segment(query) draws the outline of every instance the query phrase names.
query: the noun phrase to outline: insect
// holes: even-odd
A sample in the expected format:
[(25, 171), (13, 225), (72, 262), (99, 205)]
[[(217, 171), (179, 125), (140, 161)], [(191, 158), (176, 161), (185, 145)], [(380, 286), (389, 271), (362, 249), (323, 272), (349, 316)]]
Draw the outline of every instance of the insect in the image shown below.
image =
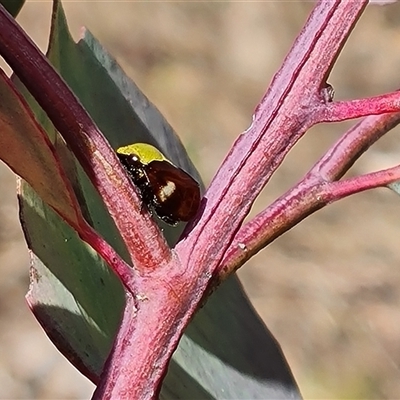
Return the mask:
[(143, 143), (136, 143), (134, 144), (121, 147), (116, 150), (120, 161), (126, 170), (133, 182), (138, 187), (142, 199), (148, 208), (154, 210), (155, 214), (162, 220), (168, 224), (175, 225), (181, 221), (185, 222), (193, 218), (199, 208), (200, 200), (200, 190), (199, 185), (190, 175), (180, 168), (171, 163), (160, 151), (151, 145)]

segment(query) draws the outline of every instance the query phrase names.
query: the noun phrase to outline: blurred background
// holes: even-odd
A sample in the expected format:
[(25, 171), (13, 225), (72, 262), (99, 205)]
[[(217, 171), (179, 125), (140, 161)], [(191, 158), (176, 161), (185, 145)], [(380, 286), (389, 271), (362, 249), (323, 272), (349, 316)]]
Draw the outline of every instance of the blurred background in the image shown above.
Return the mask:
[[(386, 188), (354, 196), (317, 212), (257, 255), (238, 272), (252, 302), (281, 345), (304, 397), (308, 399), (400, 398), (400, 258), (398, 242), (400, 228), (395, 219), (400, 210), (400, 198)], [(87, 27), (114, 56), (128, 74), (159, 109), (179, 134), (207, 185), (236, 137), (249, 126), (253, 111), (309, 14), (314, 2), (299, 1), (293, 2), (125, 2), (63, 1), (72, 35), (78, 40), (82, 26)], [(15, 177), (5, 165), (0, 166), (0, 399), (77, 399), (90, 397), (94, 386), (66, 361), (49, 341), (27, 308), (24, 298), (28, 285), (28, 256), (18, 218), (15, 190)], [(368, 6), (336, 64), (329, 80), (335, 89), (337, 99), (359, 98), (394, 90), (400, 86), (400, 3), (386, 6)], [(315, 126), (293, 150), (253, 207), (252, 213), (258, 212), (295, 183), (352, 123)], [(17, 20), (44, 52), (46, 48), (52, 5), (50, 1), (28, 1)], [(394, 130), (380, 141), (352, 168), (351, 175), (398, 165), (400, 145)]]

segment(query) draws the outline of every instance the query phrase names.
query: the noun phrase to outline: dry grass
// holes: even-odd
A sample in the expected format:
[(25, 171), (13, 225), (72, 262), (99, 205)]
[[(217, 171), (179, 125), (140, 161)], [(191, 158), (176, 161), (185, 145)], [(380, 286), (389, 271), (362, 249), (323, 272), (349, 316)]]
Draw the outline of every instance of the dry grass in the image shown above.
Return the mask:
[[(384, 189), (356, 196), (322, 210), (279, 239), (241, 269), (240, 275), (257, 309), (282, 346), (305, 398), (400, 398), (400, 284), (398, 239), (400, 232), (396, 219), (400, 208), (397, 196)], [(248, 126), (253, 110), (306, 18), (313, 3), (297, 2), (210, 2), (206, 3), (158, 2), (65, 2), (65, 7), (72, 32), (77, 36), (81, 25), (86, 25), (114, 55), (126, 71), (159, 108), (179, 133), (206, 182), (210, 180), (236, 136)], [(0, 282), (0, 398), (88, 398), (93, 387), (57, 353), (29, 313), (23, 299), (28, 283), (28, 260), (18, 222), (13, 175), (1, 164), (0, 169), (0, 265), (2, 278)], [(330, 80), (336, 91), (337, 98), (351, 98), (381, 93), (399, 86), (400, 40), (400, 4), (386, 7), (369, 7), (339, 59)], [(290, 186), (342, 132), (348, 124), (315, 127), (294, 150), (259, 200), (253, 210), (259, 210)], [(26, 5), (18, 20), (41, 47), (45, 49), (51, 3), (30, 1)], [(399, 143), (391, 133), (373, 148), (355, 167), (356, 174), (398, 163)]]

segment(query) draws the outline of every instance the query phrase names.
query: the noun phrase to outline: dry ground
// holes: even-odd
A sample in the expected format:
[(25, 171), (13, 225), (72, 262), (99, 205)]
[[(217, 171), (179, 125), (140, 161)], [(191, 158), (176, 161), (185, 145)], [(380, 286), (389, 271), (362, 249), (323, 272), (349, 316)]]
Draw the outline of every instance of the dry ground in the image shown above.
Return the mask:
[[(395, 221), (400, 209), (399, 198), (388, 190), (380, 190), (355, 196), (325, 209), (312, 216), (264, 250), (240, 271), (240, 275), (255, 306), (282, 346), (305, 398), (400, 398), (400, 273), (399, 224)], [(164, 114), (182, 138), (207, 184), (237, 135), (250, 124), (252, 112), (311, 9), (313, 2), (134, 2), (74, 2), (64, 1), (71, 30), (77, 38), (81, 26), (86, 25), (118, 60), (127, 72)], [(28, 259), (18, 221), (14, 177), (4, 165), (0, 165), (0, 399), (23, 399), (89, 398), (93, 386), (62, 358), (44, 335), (25, 305), (24, 296), (28, 283)], [(368, 7), (339, 60), (330, 78), (339, 99), (377, 94), (400, 87), (400, 4), (384, 7)], [(253, 209), (258, 211), (295, 182), (350, 124), (337, 124), (313, 129), (293, 151)], [(51, 2), (27, 2), (18, 20), (41, 47), (45, 50), (51, 6)], [(355, 174), (399, 163), (399, 142), (394, 131), (376, 145), (353, 169)]]

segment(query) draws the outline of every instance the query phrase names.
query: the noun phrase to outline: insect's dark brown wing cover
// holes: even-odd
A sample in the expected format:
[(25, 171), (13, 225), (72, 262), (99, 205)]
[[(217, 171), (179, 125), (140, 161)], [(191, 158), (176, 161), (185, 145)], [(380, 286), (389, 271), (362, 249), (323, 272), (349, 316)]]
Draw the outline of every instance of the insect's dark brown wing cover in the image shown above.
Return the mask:
[[(199, 208), (200, 200), (200, 191), (198, 183), (188, 174), (181, 169), (176, 167), (169, 163), (164, 161), (153, 161), (146, 166), (146, 171), (150, 184), (153, 188), (156, 199), (156, 203), (154, 207), (157, 214), (168, 223), (175, 223), (181, 221), (188, 221), (193, 218)], [(171, 188), (171, 181), (175, 188), (172, 192), (168, 191), (168, 196), (164, 196), (162, 192), (167, 187)]]

